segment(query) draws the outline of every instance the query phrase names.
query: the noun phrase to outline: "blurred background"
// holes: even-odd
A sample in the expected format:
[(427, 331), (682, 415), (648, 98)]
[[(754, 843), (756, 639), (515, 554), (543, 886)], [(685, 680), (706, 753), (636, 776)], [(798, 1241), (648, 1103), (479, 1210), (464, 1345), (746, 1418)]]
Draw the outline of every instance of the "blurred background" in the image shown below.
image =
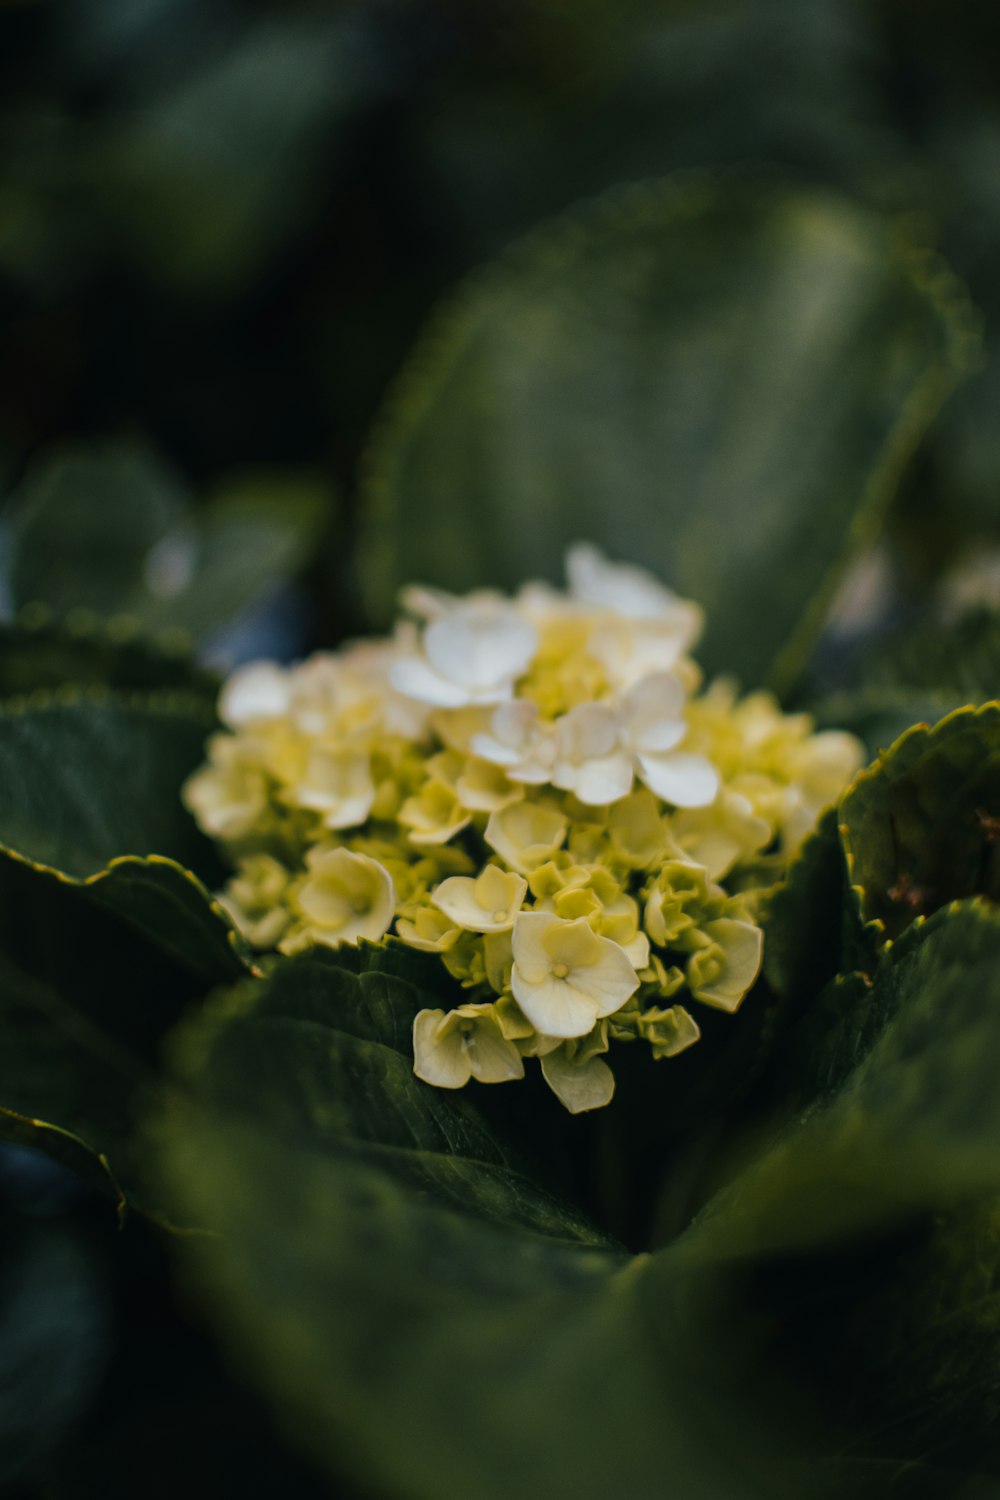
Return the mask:
[[(759, 163), (912, 218), (918, 235), (943, 250), (984, 316), (989, 361), (951, 404), (912, 471), (897, 507), (890, 556), (857, 586), (919, 599), (940, 583), (963, 598), (997, 591), (1000, 452), (1000, 13), (988, 0), (636, 0), (280, 0), (0, 0), (0, 493), (17, 496), (47, 480), (58, 455), (99, 456), (104, 467), (73, 475), (78, 506), (90, 485), (147, 486), (162, 507), (253, 492), (322, 509), (321, 536), (292, 547), (287, 572), (312, 557), (310, 586), (284, 614), (278, 647), (333, 639), (360, 623), (349, 582), (358, 463), (371, 422), (429, 307), (461, 277), (539, 219), (618, 182), (683, 169)], [(184, 560), (170, 553), (155, 558), (163, 597)], [(232, 656), (260, 645), (244, 633)]]
[[(358, 480), (370, 426), (429, 309), (463, 276), (539, 220), (614, 184), (684, 169), (761, 165), (907, 218), (920, 238), (942, 249), (982, 315), (986, 358), (946, 408), (907, 474), (882, 541), (855, 572), (838, 606), (848, 625), (1000, 601), (1000, 14), (994, 0), (236, 0), (0, 0), (0, 614), (40, 597), (100, 616), (125, 610), (162, 635), (179, 617), (218, 666), (264, 651), (290, 656), (364, 625), (351, 572), (359, 528)], [(220, 1363), (191, 1308), (171, 1292), (161, 1244), (140, 1224), (118, 1236), (106, 1206), (59, 1169), (11, 1148), (0, 1157), (0, 1197), (9, 1252), (0, 1279), (0, 1408), (16, 1378), (21, 1405), (0, 1411), (20, 1444), (0, 1455), (0, 1489), (26, 1500), (211, 1492), (215, 1495), (327, 1494)], [(140, 567), (134, 596), (121, 596), (122, 559)], [(32, 1346), (19, 1346), (18, 1309), (29, 1308)], [(73, 515), (71, 541), (51, 520)]]

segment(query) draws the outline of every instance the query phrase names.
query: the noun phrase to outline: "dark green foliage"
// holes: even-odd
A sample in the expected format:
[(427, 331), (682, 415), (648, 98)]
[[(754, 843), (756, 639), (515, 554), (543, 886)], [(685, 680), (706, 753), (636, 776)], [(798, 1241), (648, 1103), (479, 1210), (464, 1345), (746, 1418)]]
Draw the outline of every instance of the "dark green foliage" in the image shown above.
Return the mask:
[(648, 566), (707, 607), (707, 634), (699, 653), (709, 670), (733, 671), (752, 684), (771, 674), (787, 684), (812, 643), (846, 538), (869, 533), (887, 504), (903, 463), (967, 360), (968, 329), (948, 281), (934, 277), (896, 228), (840, 199), (759, 182), (694, 177), (622, 190), (529, 236), (468, 287), (428, 331), (383, 413), (367, 462), (365, 580), (379, 617), (388, 616), (396, 587), (415, 578), (460, 591), (487, 579), (511, 588), (530, 576), (558, 577), (565, 543), (580, 536)]

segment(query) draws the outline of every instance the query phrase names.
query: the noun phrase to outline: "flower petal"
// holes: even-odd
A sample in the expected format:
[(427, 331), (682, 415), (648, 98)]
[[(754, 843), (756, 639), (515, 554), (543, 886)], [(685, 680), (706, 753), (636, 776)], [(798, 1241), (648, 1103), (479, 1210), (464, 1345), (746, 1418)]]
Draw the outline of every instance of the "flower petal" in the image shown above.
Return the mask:
[(703, 756), (675, 752), (662, 755), (641, 754), (637, 757), (641, 776), (647, 786), (666, 802), (684, 808), (708, 806), (716, 799), (720, 785), (719, 774), (713, 765)]
[(542, 1056), (540, 1062), (542, 1073), (548, 1085), (572, 1115), (607, 1106), (614, 1094), (615, 1082), (611, 1069), (602, 1058), (593, 1056), (580, 1063), (570, 1059), (563, 1047)]
[(455, 1089), (467, 1085), (472, 1073), (471, 1064), (462, 1040), (461, 1031), (447, 1026), (447, 1017), (443, 1010), (424, 1010), (418, 1012), (413, 1024), (414, 1073), (424, 1081), (437, 1087)]

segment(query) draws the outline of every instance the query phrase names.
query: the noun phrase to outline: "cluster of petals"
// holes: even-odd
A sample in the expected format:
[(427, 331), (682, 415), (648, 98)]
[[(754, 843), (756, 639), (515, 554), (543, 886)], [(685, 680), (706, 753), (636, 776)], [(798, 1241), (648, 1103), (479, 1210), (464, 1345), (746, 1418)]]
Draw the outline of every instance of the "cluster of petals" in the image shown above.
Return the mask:
[(354, 642), (291, 667), (263, 661), (241, 668), (225, 683), (205, 764), (186, 783), (184, 800), (202, 828), (225, 845), (236, 871), (219, 899), (253, 945), (286, 953), (393, 939), (437, 956), (458, 991), (453, 1004), (419, 1012), (413, 1027), (414, 1070), (426, 1083), (449, 1089), (519, 1080), (530, 1058), (567, 1109), (574, 1113), (606, 1105), (616, 1086), (608, 1057), (619, 1044), (644, 1043), (655, 1059), (676, 1058), (699, 1040), (698, 1005), (735, 1013), (756, 980), (763, 954), (757, 897), (778, 879), (823, 808), (836, 799), (861, 760), (857, 742), (835, 731), (817, 735), (805, 717), (785, 715), (766, 693), (742, 698), (723, 680), (703, 690), (690, 652), (702, 626), (701, 610), (637, 567), (611, 563), (592, 547), (580, 543), (567, 554), (567, 590), (530, 582), (511, 598), (484, 590), (461, 598), (422, 587), (404, 592), (405, 620), (385, 639)]

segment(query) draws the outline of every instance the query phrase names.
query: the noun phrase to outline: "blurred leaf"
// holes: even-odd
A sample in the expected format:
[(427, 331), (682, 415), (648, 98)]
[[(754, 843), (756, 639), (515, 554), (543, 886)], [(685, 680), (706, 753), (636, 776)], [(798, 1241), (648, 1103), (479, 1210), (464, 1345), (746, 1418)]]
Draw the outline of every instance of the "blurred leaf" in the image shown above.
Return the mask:
[(841, 832), (851, 880), (857, 892), (863, 919), (877, 923), (889, 938), (897, 937), (918, 914), (927, 915), (951, 900), (981, 893), (995, 901), (1000, 895), (1000, 872), (995, 855), (1000, 832), (1000, 705), (990, 703), (979, 709), (961, 708), (929, 729), (921, 724), (909, 730), (856, 778), (840, 806)]
[(839, 565), (882, 513), (906, 459), (967, 360), (967, 329), (951, 283), (921, 260), (892, 224), (833, 196), (734, 179), (664, 182), (619, 190), (526, 238), (471, 283), (427, 333), (384, 413), (369, 456), (364, 571), (373, 610), (387, 618), (396, 588), (410, 578), (462, 591), (482, 581), (511, 587), (534, 575), (556, 576), (564, 545), (581, 535), (652, 569), (706, 606), (709, 626), (701, 655), (710, 669), (788, 682), (811, 643)]
[(298, 572), (310, 557), (329, 516), (330, 492), (321, 481), (264, 470), (234, 479), (197, 510), (151, 452), (126, 444), (107, 444), (68, 451), (31, 472), (11, 501), (11, 581), (15, 604), (43, 602), (62, 615), (82, 606), (104, 615), (124, 616), (132, 626), (155, 632), (180, 629), (200, 638), (218, 631)]
[[(165, 565), (158, 599), (144, 601), (141, 613), (144, 624), (157, 630), (179, 621), (195, 636), (203, 639), (233, 621), (309, 564), (329, 516), (331, 495), (323, 483), (278, 474), (252, 473), (220, 490), (198, 514), (197, 529), (181, 530), (161, 542), (160, 561)], [(171, 558), (181, 564), (171, 578)], [(189, 560), (187, 574), (183, 565), (186, 556)]]
[(176, 689), (203, 696), (208, 703), (214, 702), (219, 686), (217, 677), (197, 666), (188, 647), (170, 635), (142, 637), (120, 620), (112, 629), (91, 613), (77, 610), (67, 622), (56, 622), (45, 606), (28, 606), (13, 623), (0, 623), (0, 699), (64, 686), (106, 686), (118, 690), (141, 689)]
[(680, 0), (630, 0), (624, 3), (564, 7), (528, 5), (521, 24), (528, 37), (505, 68), (491, 54), (478, 74), (450, 79), (413, 118), (412, 131), (423, 174), (474, 255), (486, 256), (542, 218), (614, 182), (633, 181), (675, 170), (767, 161), (856, 189), (889, 175), (900, 201), (907, 202), (901, 142), (895, 138), (871, 65), (876, 43), (861, 7), (847, 7), (833, 0)]
[(17, 605), (43, 599), (61, 614), (82, 605), (106, 616), (129, 610), (133, 594), (139, 592), (148, 553), (183, 515), (187, 504), (183, 490), (151, 454), (133, 444), (106, 444), (67, 450), (33, 469), (7, 503), (11, 551), (10, 585)]
[(223, 46), (201, 46), (192, 72), (144, 99), (136, 112), (106, 124), (93, 145), (92, 186), (120, 234), (156, 278), (186, 292), (241, 293), (289, 232), (300, 231), (317, 195), (322, 193), (337, 160), (337, 130), (377, 88), (377, 76), (359, 27), (348, 16), (318, 12), (278, 14), (261, 18)]
[(913, 725), (934, 723), (959, 707), (989, 702), (1000, 694), (1000, 613), (980, 606), (955, 621), (937, 621), (904, 631), (869, 648), (862, 661), (859, 686), (832, 695), (817, 705), (816, 714), (823, 725), (845, 727), (862, 736), (873, 752), (889, 745)]
[[(186, 1087), (159, 1124), (159, 1142), (174, 1202), (185, 1215), (221, 1233), (181, 1244), (235, 1349), (247, 1360), (292, 1427), (336, 1473), (351, 1468), (388, 1496), (581, 1494), (659, 1494), (665, 1472), (678, 1496), (883, 1494), (887, 1468), (905, 1468), (928, 1482), (924, 1494), (954, 1494), (955, 1469), (925, 1470), (920, 1440), (902, 1447), (845, 1411), (851, 1393), (827, 1403), (823, 1362), (790, 1371), (774, 1322), (797, 1295), (785, 1276), (776, 1312), (752, 1300), (756, 1281), (776, 1256), (816, 1251), (829, 1303), (850, 1285), (851, 1265), (828, 1252), (856, 1237), (870, 1242), (870, 1264), (889, 1268), (880, 1238), (889, 1228), (1000, 1187), (1000, 1109), (993, 1077), (1000, 1022), (1000, 914), (969, 902), (919, 924), (884, 956), (874, 982), (841, 987), (841, 1014), (813, 1040), (797, 1112), (734, 1183), (717, 1196), (686, 1235), (656, 1254), (627, 1261), (553, 1212), (530, 1185), (501, 1178), (502, 1146), (490, 1143), (472, 1109), (412, 1080), (406, 1039), (419, 996), (398, 978), (339, 975), (336, 959), (290, 961), (252, 993), (239, 992), (188, 1027), (176, 1051)], [(385, 1412), (393, 1412), (393, 1443), (385, 1443)]]
[(203, 700), (167, 693), (128, 697), (93, 691), (38, 697), (7, 705), (0, 713), (0, 842), (24, 860), (46, 866), (73, 880), (86, 880), (118, 856), (159, 854), (213, 877), (219, 870), (216, 853), (180, 803), (180, 786), (201, 761), (204, 742), (213, 726), (215, 716)]
[(196, 863), (210, 878), (217, 870), (214, 854), (178, 801), (181, 780), (198, 763), (209, 716), (204, 707), (169, 695), (138, 700), (85, 697), (0, 710), (0, 1010), (5, 1045), (0, 1051), (0, 1137), (43, 1148), (117, 1195), (120, 1181), (130, 1192), (136, 1176), (131, 1140), (133, 1102), (151, 1086), (161, 1036), (195, 997), (248, 971), (247, 949), (208, 892), (178, 860)]
[(839, 1015), (827, 1003), (824, 1024), (812, 1027), (812, 1052), (802, 1051), (792, 1116), (770, 1148), (711, 1203), (692, 1233), (705, 1254), (738, 1260), (819, 1248), (883, 1230), (913, 1217), (1000, 1192), (1000, 1094), (994, 1086), (994, 1061), (1000, 1041), (1000, 911), (977, 899), (953, 904), (925, 921), (920, 919), (884, 953), (872, 982), (857, 976), (834, 983)]
[(107, 1337), (105, 1300), (98, 1276), (85, 1248), (70, 1231), (54, 1227), (13, 1223), (5, 1214), (3, 1256), (0, 1265), (0, 1485), (6, 1486), (59, 1444), (92, 1404), (103, 1369)]
[(764, 916), (764, 973), (774, 993), (792, 1002), (807, 1002), (839, 973), (859, 968), (864, 945), (856, 912), (848, 901), (847, 871), (839, 835), (836, 812), (831, 808), (798, 854), (785, 881), (773, 893)]
[[(665, 1294), (672, 1335), (661, 1339), (648, 1311), (649, 1262), (629, 1260), (523, 1176), (468, 1103), (415, 1081), (409, 1049), (410, 1020), (422, 997), (404, 981), (378, 972), (350, 976), (331, 959), (310, 957), (283, 964), (265, 985), (237, 996), (188, 1030), (178, 1051), (191, 1097), (178, 1095), (159, 1130), (175, 1211), (222, 1233), (179, 1244), (211, 1290), (224, 1327), (293, 1426), (335, 1473), (354, 1471), (382, 1495), (496, 1497), (659, 1493), (664, 1473), (686, 1498), (731, 1500), (765, 1493), (752, 1470), (762, 1437), (732, 1408), (724, 1365), (694, 1343), (681, 1289)], [(719, 1379), (709, 1398), (695, 1372), (699, 1366)], [(385, 1412), (392, 1411), (392, 1443), (385, 1441)]]

